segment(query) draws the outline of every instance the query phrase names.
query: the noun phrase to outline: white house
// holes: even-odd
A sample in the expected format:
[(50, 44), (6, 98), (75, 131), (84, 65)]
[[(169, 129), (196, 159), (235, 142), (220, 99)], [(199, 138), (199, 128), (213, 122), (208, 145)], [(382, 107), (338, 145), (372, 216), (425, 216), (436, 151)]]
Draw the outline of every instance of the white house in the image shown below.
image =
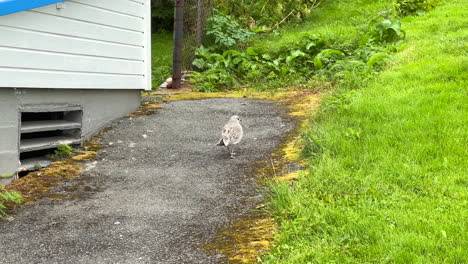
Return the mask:
[(139, 106), (141, 90), (151, 90), (151, 31), (150, 0), (69, 0), (65, 1), (43, 0), (0, 0), (0, 174), (11, 174), (19, 170), (33, 167), (42, 156), (61, 144), (77, 144), (113, 120), (135, 110)]

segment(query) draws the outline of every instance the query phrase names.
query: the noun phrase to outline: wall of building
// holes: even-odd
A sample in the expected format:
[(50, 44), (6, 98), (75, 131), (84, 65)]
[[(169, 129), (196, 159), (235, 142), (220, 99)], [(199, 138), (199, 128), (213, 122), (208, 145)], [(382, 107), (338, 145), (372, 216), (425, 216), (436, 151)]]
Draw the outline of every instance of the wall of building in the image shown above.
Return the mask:
[(18, 148), (18, 107), (14, 89), (0, 89), (0, 175), (5, 174), (11, 174), (15, 172), (19, 164), (18, 155), (19, 157)]
[(82, 136), (88, 137), (116, 119), (134, 111), (139, 107), (141, 97), (139, 90), (112, 90), (90, 89), (78, 90), (56, 89), (24, 89), (2, 88), (0, 94), (0, 174), (15, 172), (18, 167), (18, 161), (19, 109), (21, 105), (32, 104), (75, 104), (83, 106), (83, 117)]
[(150, 0), (74, 0), (45, 6), (16, 13), (0, 16), (0, 87), (42, 88), (91, 89), (151, 89), (151, 33)]

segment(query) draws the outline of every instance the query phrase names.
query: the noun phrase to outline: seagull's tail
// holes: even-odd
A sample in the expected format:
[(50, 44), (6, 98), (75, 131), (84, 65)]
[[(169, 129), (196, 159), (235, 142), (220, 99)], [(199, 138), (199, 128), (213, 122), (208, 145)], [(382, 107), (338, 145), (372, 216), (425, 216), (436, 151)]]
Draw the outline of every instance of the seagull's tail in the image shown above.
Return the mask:
[(217, 146), (225, 146), (224, 140), (222, 138), (217, 144)]

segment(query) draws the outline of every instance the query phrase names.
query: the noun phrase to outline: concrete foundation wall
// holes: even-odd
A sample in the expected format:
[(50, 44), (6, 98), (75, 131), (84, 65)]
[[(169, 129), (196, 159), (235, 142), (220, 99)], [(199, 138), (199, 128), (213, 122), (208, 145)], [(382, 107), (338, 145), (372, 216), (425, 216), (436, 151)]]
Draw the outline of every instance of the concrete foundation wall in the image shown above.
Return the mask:
[(0, 174), (9, 174), (15, 172), (19, 164), (18, 144), (19, 136), (19, 106), (27, 104), (75, 104), (83, 106), (83, 117), (82, 136), (88, 137), (102, 128), (111, 121), (132, 112), (137, 109), (140, 103), (140, 90), (101, 90), (39, 89), (24, 89), (0, 88)]
[(18, 110), (17, 99), (15, 95), (14, 89), (0, 89), (0, 174), (11, 174), (15, 172), (19, 164), (18, 155), (19, 157), (18, 148)]

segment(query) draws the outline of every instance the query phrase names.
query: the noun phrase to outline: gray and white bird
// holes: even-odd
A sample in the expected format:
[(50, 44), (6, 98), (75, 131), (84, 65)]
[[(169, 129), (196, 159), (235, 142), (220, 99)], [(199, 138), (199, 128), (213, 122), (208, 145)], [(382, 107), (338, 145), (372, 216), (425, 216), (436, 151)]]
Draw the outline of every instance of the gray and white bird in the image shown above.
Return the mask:
[(238, 144), (242, 139), (243, 135), (243, 129), (240, 123), (241, 120), (240, 120), (239, 116), (235, 115), (233, 116), (232, 116), (228, 122), (224, 127), (222, 131), (222, 135), (221, 139), (217, 145), (219, 146), (223, 146), (227, 147), (228, 151), (230, 152), (231, 158), (234, 158), (235, 153), (234, 153), (232, 145)]

